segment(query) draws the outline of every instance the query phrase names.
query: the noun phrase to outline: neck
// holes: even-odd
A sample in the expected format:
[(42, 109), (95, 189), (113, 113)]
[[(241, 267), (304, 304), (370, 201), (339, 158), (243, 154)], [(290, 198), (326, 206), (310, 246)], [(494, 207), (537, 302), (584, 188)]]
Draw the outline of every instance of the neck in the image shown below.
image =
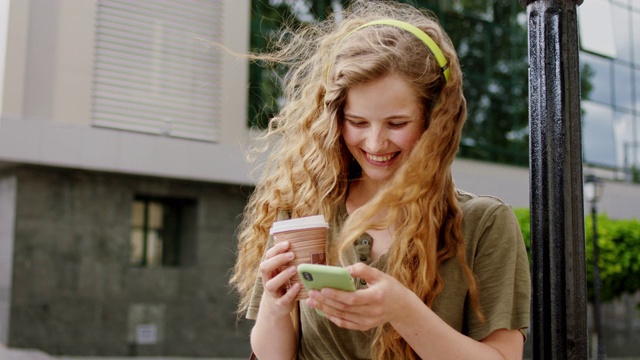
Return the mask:
[(351, 213), (367, 203), (378, 193), (383, 186), (381, 182), (376, 182), (366, 178), (355, 180), (350, 183), (346, 203), (348, 213)]

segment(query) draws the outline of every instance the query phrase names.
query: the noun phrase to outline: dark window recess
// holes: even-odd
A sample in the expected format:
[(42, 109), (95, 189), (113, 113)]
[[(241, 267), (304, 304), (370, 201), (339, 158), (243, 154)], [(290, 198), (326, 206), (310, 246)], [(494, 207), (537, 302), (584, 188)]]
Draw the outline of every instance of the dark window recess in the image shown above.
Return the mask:
[(195, 265), (196, 254), (195, 250), (196, 216), (196, 202), (192, 200), (143, 196), (136, 196), (132, 205), (131, 228), (131, 243), (130, 262), (131, 266), (150, 267), (173, 266), (184, 266)]

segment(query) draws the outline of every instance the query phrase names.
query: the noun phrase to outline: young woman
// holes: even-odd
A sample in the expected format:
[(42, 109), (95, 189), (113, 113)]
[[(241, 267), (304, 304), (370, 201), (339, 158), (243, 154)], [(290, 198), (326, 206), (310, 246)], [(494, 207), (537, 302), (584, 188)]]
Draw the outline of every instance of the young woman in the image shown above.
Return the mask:
[[(340, 22), (333, 19), (282, 36), (279, 51), (260, 58), (286, 64), (291, 68), (286, 77), (286, 103), (270, 124), (266, 139), (273, 139), (270, 160), (248, 203), (241, 228), (238, 257), (231, 282), (241, 294), (239, 309), (256, 322), (251, 335), (251, 347), (260, 359), (522, 359), (524, 336), (529, 323), (530, 279), (528, 260), (519, 227), (511, 208), (496, 198), (471, 194), (455, 189), (450, 168), (456, 154), (466, 113), (461, 70), (453, 45), (434, 17), (407, 5), (378, 1), (355, 1)], [(322, 214), (329, 222), (328, 251), (331, 264), (346, 266), (355, 279), (358, 290), (352, 293), (331, 289), (310, 292), (309, 300), (293, 301), (300, 286), (284, 287), (295, 273), (295, 268), (278, 271), (294, 257), (286, 242), (274, 246), (268, 231), (275, 220)], [(322, 310), (327, 317), (318, 316), (314, 309)]]

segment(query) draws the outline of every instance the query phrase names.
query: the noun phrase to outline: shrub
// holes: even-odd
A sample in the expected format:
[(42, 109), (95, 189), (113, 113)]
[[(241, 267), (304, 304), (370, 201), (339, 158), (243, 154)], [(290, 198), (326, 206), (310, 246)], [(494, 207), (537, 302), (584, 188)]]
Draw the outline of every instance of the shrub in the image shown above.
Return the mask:
[[(625, 293), (632, 294), (640, 291), (640, 221), (636, 219), (611, 219), (605, 214), (598, 214), (597, 219), (597, 230), (599, 250), (599, 263), (601, 283), (601, 301), (609, 302), (619, 297)], [(593, 245), (592, 217), (588, 215), (585, 219), (586, 267), (589, 300), (593, 297)], [(530, 260), (530, 214), (528, 208), (517, 208), (513, 209), (520, 224)]]

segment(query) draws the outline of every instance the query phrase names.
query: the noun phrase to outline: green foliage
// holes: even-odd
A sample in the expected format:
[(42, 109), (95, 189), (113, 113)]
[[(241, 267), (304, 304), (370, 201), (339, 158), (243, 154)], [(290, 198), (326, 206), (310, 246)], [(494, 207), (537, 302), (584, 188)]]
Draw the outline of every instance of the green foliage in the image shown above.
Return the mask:
[(631, 176), (632, 182), (636, 183), (640, 183), (640, 168), (634, 165), (632, 165), (630, 170), (631, 172)]
[(530, 248), (531, 250), (530, 237), (530, 210), (527, 208), (517, 208), (513, 209), (517, 219), (518, 219), (525, 243), (530, 262), (531, 260), (531, 253)]
[[(468, 107), (468, 117), (463, 132), (459, 152), (461, 157), (527, 166), (529, 157), (528, 96), (528, 47), (526, 11), (517, 1), (461, 0), (396, 0), (432, 11), (438, 18), (451, 38), (457, 50), (464, 75), (464, 91)], [(268, 48), (268, 39), (276, 34), (283, 22), (295, 26), (324, 18), (335, 9), (348, 7), (350, 0), (252, 0), (251, 51), (260, 51)], [(269, 120), (278, 110), (283, 100), (279, 82), (285, 68), (264, 68), (252, 63), (250, 70), (249, 101), (249, 125), (264, 128)], [(594, 70), (584, 65), (581, 74), (581, 88), (583, 98), (589, 95), (593, 87), (590, 81), (594, 74)]]
[[(636, 219), (626, 220), (617, 220), (609, 218), (606, 214), (599, 214), (596, 219), (599, 256), (599, 264), (601, 283), (601, 301), (609, 302), (626, 293), (631, 294), (640, 291), (640, 221)], [(591, 216), (586, 216), (585, 221), (586, 259), (586, 268), (589, 300), (593, 298), (593, 225)], [(530, 216), (528, 208), (513, 209), (520, 224), (527, 248), (530, 255)]]
[[(605, 214), (599, 214), (596, 219), (599, 254), (599, 265), (602, 284), (601, 297), (603, 301), (610, 301), (625, 293), (634, 293), (640, 290), (640, 220), (612, 220)], [(586, 230), (585, 234), (587, 259), (593, 259), (593, 251), (594, 246), (592, 217), (588, 216), (585, 221)], [(589, 284), (593, 284), (593, 260), (587, 266), (587, 276)]]
[[(331, 10), (332, 2), (342, 7), (346, 7), (351, 0), (316, 0), (312, 1), (306, 0), (283, 1), (273, 0), (252, 0), (251, 36), (250, 47), (251, 52), (258, 53), (271, 50), (272, 41), (282, 35), (280, 31), (283, 25), (294, 28), (326, 17)], [(279, 111), (280, 105), (284, 101), (281, 80), (287, 69), (283, 66), (269, 66), (261, 61), (250, 65), (249, 74), (249, 114), (248, 125), (259, 128), (266, 128), (269, 120)]]

